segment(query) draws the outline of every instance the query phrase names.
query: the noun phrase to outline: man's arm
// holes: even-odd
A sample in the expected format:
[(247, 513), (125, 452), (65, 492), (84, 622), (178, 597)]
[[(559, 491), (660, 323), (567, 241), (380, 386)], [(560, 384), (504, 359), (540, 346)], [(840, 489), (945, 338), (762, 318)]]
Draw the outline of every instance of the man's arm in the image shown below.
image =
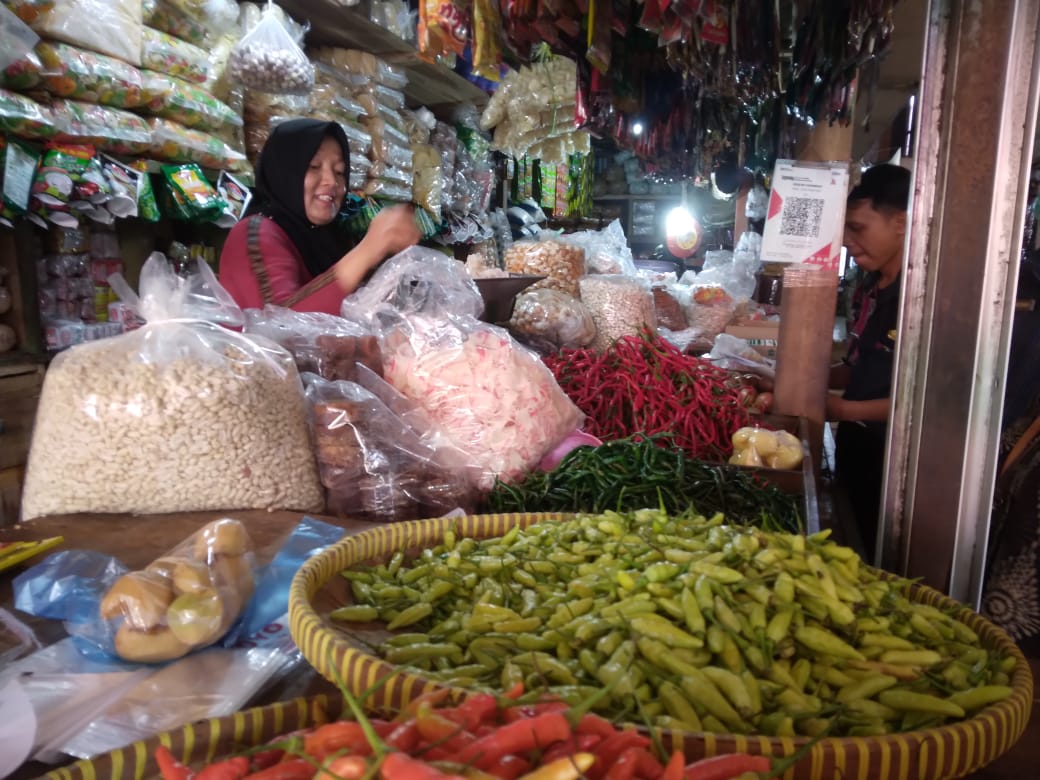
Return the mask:
[(826, 414), (826, 420), (839, 422), (846, 421), (887, 421), (891, 404), (891, 398), (886, 398), (862, 401), (847, 400), (835, 394), (829, 394), (827, 399)]

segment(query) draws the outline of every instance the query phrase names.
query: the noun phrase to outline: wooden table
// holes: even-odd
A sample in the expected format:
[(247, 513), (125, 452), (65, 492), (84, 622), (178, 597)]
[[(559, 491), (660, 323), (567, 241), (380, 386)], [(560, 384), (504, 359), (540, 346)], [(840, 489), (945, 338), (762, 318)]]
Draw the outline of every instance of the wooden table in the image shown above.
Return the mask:
[[(67, 515), (42, 518), (20, 525), (0, 529), (0, 541), (40, 540), (56, 536), (64, 537), (64, 543), (54, 550), (88, 549), (112, 555), (131, 569), (142, 569), (158, 557), (172, 549), (204, 525), (220, 517), (233, 517), (245, 523), (253, 540), (258, 562), (265, 563), (271, 560), (291, 531), (306, 514), (300, 512), (251, 510), (247, 511), (203, 512), (141, 516), (121, 515)], [(262, 691), (246, 706), (253, 706), (334, 691), (333, 686), (322, 678), (307, 663), (300, 663), (290, 677), (279, 681)], [(31, 628), (44, 646), (58, 641), (66, 635), (60, 622), (14, 613)], [(0, 606), (13, 612), (13, 579), (20, 571), (46, 557), (42, 555), (11, 571), (0, 573)], [(315, 518), (344, 528), (349, 536), (375, 526), (368, 523), (310, 514)], [(29, 761), (7, 780), (23, 780), (43, 774), (54, 767)], [(10, 648), (0, 643), (0, 653)]]

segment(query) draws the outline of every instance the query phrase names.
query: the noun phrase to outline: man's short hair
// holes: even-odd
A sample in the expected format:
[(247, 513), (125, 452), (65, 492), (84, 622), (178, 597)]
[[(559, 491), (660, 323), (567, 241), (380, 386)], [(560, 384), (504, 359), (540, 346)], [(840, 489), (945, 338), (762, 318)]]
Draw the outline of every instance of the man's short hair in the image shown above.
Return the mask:
[(870, 168), (863, 173), (860, 182), (849, 193), (847, 200), (849, 204), (858, 201), (869, 200), (875, 210), (889, 209), (904, 211), (908, 209), (911, 177), (911, 172), (901, 166), (890, 164), (880, 164)]

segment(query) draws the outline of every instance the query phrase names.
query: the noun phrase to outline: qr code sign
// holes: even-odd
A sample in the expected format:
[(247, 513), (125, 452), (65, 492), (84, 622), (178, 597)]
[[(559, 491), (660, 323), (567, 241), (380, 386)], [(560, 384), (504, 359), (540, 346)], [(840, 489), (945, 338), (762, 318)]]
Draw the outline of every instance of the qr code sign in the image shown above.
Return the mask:
[(787, 199), (781, 214), (780, 234), (810, 238), (818, 237), (825, 199), (792, 197)]

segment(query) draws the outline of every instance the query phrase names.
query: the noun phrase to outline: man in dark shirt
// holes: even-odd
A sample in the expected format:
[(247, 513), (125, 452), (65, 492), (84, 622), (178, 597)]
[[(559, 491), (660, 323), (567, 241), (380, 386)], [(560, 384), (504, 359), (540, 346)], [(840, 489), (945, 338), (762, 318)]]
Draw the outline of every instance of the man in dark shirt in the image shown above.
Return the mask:
[(827, 419), (839, 422), (836, 440), (836, 477), (848, 497), (869, 559), (873, 557), (877, 538), (895, 347), (898, 329), (900, 277), (903, 264), (911, 172), (894, 165), (878, 165), (867, 170), (847, 198), (844, 242), (849, 255), (865, 274), (856, 290), (849, 320), (849, 349), (846, 359), (832, 370), (831, 387), (845, 392), (841, 395), (830, 394), (827, 405)]

